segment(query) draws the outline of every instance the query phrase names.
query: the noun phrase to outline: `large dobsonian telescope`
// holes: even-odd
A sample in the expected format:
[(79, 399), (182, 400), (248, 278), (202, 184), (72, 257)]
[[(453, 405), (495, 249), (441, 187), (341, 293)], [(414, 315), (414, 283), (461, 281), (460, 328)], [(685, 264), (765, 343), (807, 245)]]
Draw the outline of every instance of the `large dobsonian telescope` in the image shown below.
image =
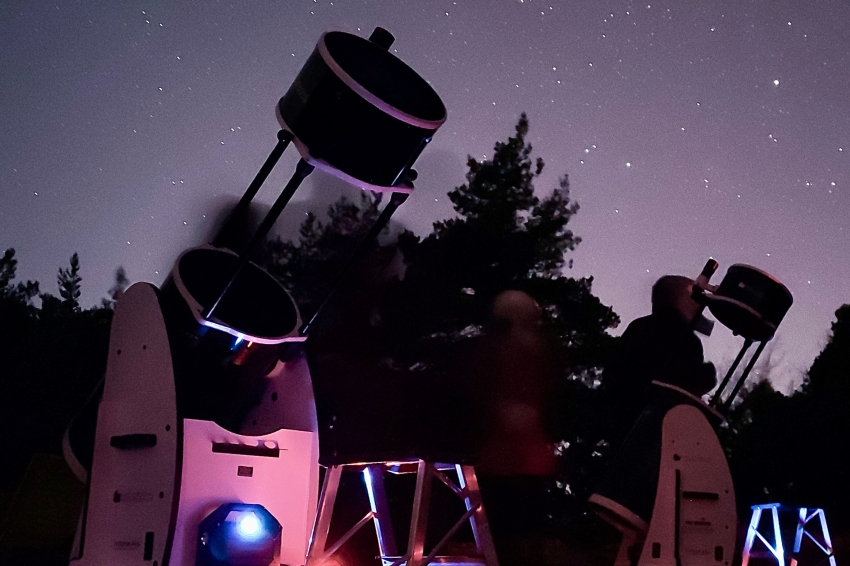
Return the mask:
[[(415, 161), (447, 117), (441, 98), (422, 77), (388, 51), (394, 37), (379, 27), (368, 40), (343, 32), (326, 32), (275, 109), (280, 126), (278, 142), (213, 243), (184, 251), (161, 289), (149, 283), (135, 283), (118, 302), (111, 330), (106, 373), (101, 387), (66, 432), (63, 447), (69, 465), (88, 487), (71, 559), (74, 565), (304, 565), (317, 506), (319, 475), (318, 427), (312, 385), (305, 357), (291, 346), (306, 339), (311, 321), (302, 321), (297, 307), (283, 286), (251, 260), (303, 179), (317, 168), (367, 190), (392, 192), (390, 200), (348, 265), (362, 254), (413, 189)], [(293, 175), (246, 245), (234, 235), (253, 198), (290, 142), (301, 156)]]
[[(676, 385), (653, 380), (651, 399), (626, 438), (607, 475), (589, 501), (595, 512), (622, 532), (623, 538), (616, 564), (646, 566), (729, 566), (734, 560), (737, 520), (734, 489), (728, 465), (716, 432), (768, 341), (772, 338), (792, 303), (792, 296), (788, 289), (774, 277), (755, 267), (741, 264), (731, 265), (719, 286), (708, 283), (719, 265), (712, 258), (691, 286), (695, 303), (693, 325), (710, 335), (712, 323), (701, 316), (706, 306), (719, 322), (744, 339), (744, 344), (734, 363), (708, 403)], [(725, 400), (721, 398), (746, 353), (755, 341), (760, 343)]]

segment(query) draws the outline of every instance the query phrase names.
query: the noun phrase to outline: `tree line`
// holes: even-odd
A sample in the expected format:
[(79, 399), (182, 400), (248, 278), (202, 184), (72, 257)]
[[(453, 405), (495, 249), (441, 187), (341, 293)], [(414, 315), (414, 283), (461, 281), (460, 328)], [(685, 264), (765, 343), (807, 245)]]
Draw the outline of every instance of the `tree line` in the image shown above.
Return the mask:
[[(490, 159), (468, 159), (466, 182), (447, 192), (457, 215), (434, 223), (432, 231), (422, 238), (406, 230), (391, 242), (377, 241), (364, 261), (343, 282), (311, 332), (308, 348), (323, 428), (323, 459), (338, 460), (364, 453), (418, 449), (468, 454), (474, 439), (458, 431), (474, 430), (470, 408), (475, 392), (462, 379), (486, 330), (492, 301), (501, 291), (512, 289), (527, 292), (540, 304), (556, 368), (548, 425), (562, 465), (552, 484), (554, 526), (567, 526), (584, 512), (584, 503), (612, 456), (606, 437), (610, 427), (599, 387), (618, 340), (608, 332), (620, 323), (618, 315), (592, 293), (593, 278), (569, 278), (570, 254), (582, 241), (570, 228), (570, 221), (579, 211), (565, 174), (549, 193), (534, 187), (545, 166), (528, 141), (529, 121), (523, 114), (508, 140), (496, 143)], [(102, 304), (87, 309), (80, 306), (80, 258), (75, 253), (57, 275), (58, 297), (42, 290), (39, 282), (17, 282), (15, 252), (10, 247), (0, 258), (0, 413), (4, 463), (0, 468), (0, 491), (12, 491), (33, 452), (59, 452), (63, 429), (84, 403), (104, 372), (112, 308), (129, 282), (122, 267)], [(800, 502), (829, 509), (831, 524), (850, 527), (850, 464), (846, 447), (850, 430), (850, 304), (838, 308), (829, 341), (808, 371), (800, 389), (787, 396), (773, 389), (768, 380), (753, 384), (731, 410), (721, 435), (733, 473), (741, 513), (748, 513), (748, 505), (770, 501)], [(272, 238), (256, 259), (291, 292), (306, 321), (323, 304), (349, 254), (380, 213), (381, 198), (365, 192), (357, 199), (341, 198), (321, 216), (310, 212), (300, 227), (298, 242)], [(411, 396), (430, 410), (415, 410), (407, 399)]]

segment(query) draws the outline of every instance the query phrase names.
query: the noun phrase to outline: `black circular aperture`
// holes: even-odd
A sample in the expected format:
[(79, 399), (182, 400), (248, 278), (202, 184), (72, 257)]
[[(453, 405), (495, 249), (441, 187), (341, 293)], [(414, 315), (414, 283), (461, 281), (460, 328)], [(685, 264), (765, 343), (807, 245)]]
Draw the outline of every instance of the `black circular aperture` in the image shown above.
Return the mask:
[[(215, 311), (215, 317), (225, 325), (245, 335), (263, 338), (273, 338), (282, 337), (292, 332), (297, 324), (297, 312), (292, 300), (281, 285), (266, 272), (249, 262), (239, 275)], [(220, 250), (199, 248), (190, 250), (183, 255), (177, 267), (183, 285), (192, 298), (205, 308), (212, 305), (231, 276), (238, 262), (238, 256)]]

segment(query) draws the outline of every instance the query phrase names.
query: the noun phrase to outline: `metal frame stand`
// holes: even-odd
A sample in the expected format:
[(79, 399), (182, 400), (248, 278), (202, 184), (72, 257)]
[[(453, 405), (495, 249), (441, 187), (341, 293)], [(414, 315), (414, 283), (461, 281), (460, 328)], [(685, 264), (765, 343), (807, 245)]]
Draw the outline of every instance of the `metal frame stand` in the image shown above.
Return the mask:
[[(782, 541), (779, 520), (779, 513), (781, 505), (777, 503), (771, 503), (752, 506), (753, 513), (748, 530), (743, 551), (742, 566), (747, 566), (749, 558), (767, 558), (775, 560), (779, 566), (785, 566), (785, 554)], [(798, 516), (793, 549), (789, 566), (797, 566), (804, 535), (810, 539), (825, 556), (829, 561), (830, 566), (837, 566), (824, 510), (820, 508), (813, 509), (802, 507), (797, 510)], [(772, 516), (773, 538), (775, 542), (772, 546), (762, 533), (758, 530), (761, 519), (761, 513), (766, 510), (770, 510)], [(812, 520), (819, 517), (822, 542), (815, 537), (806, 527)], [(767, 552), (753, 552), (752, 550), (756, 537), (762, 541), (767, 548)]]
[[(817, 508), (812, 510), (811, 514), (808, 514), (809, 508), (802, 507), (798, 511), (798, 519), (792, 556), (789, 566), (797, 566), (804, 534), (825, 554), (828, 559), (831, 566), (836, 566), (836, 562), (828, 527), (823, 509)], [(806, 528), (807, 524), (816, 517), (819, 517), (823, 544), (814, 537)]]
[[(785, 556), (779, 522), (779, 503), (753, 505), (751, 508), (753, 512), (747, 533), (743, 550), (742, 562), (741, 566), (746, 566), (751, 558), (769, 558), (775, 560), (778, 566), (785, 566)], [(772, 515), (773, 538), (774, 542), (772, 545), (758, 529), (760, 524), (762, 511), (769, 510)], [(753, 552), (752, 549), (756, 537), (761, 540), (768, 550), (767, 552)]]
[[(420, 460), (409, 460), (401, 462), (383, 462), (332, 466), (327, 469), (320, 497), (318, 511), (307, 558), (307, 566), (319, 566), (327, 560), (361, 528), (371, 520), (375, 526), (380, 556), (383, 566), (424, 566), (432, 563), (450, 566), (499, 566), (474, 469), (471, 465), (437, 463)], [(370, 503), (370, 511), (328, 548), (328, 534), (342, 472), (347, 470), (362, 471)], [(390, 516), (383, 478), (384, 472), (404, 473), (415, 470), (417, 474), (412, 513), (406, 554), (399, 556)], [(441, 481), (463, 501), (467, 510), (426, 556), (424, 549), (432, 483), (435, 478)], [(477, 556), (447, 556), (438, 554), (448, 540), (461, 528), (465, 521), (469, 521), (475, 541)], [(445, 472), (453, 469), (457, 475), (457, 483), (448, 477)]]

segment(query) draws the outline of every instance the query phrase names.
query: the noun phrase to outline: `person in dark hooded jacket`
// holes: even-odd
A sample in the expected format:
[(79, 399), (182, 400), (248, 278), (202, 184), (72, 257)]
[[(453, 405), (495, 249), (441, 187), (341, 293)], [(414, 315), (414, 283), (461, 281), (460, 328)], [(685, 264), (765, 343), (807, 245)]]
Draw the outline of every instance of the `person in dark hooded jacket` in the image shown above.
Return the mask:
[(678, 387), (700, 398), (716, 386), (715, 365), (705, 362), (701, 340), (694, 334), (694, 323), (701, 315), (701, 305), (692, 298), (693, 280), (683, 276), (665, 275), (655, 283), (652, 290), (652, 313), (631, 322), (622, 335), (620, 349), (603, 373), (603, 387), (618, 421), (621, 435), (627, 432), (627, 427), (636, 420), (648, 401), (648, 389), (653, 380)]

